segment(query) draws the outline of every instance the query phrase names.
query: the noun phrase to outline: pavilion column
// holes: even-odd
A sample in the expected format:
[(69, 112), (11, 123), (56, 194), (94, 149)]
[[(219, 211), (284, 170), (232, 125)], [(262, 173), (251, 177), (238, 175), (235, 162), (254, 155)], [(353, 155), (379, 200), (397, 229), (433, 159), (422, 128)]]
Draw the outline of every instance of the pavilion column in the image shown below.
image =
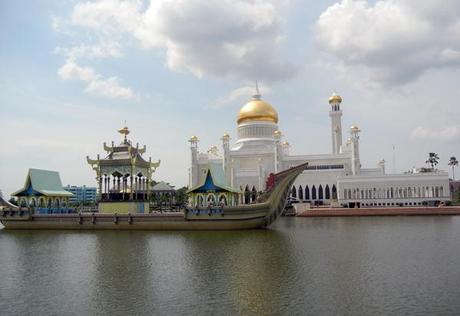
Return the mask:
[(102, 199), (102, 182), (103, 180), (101, 175), (99, 178), (98, 184), (99, 186), (99, 200)]
[(144, 200), (148, 199), (147, 198), (147, 180), (145, 176), (143, 179), (143, 184), (144, 188), (143, 192)]
[(137, 201), (138, 195), (138, 176), (135, 176), (134, 180), (135, 184), (134, 182), (135, 192), (135, 198)]
[(127, 181), (125, 176), (123, 176), (122, 179), (122, 199), (124, 202), (125, 198), (126, 186), (126, 181)]
[[(107, 175), (104, 175), (103, 178), (104, 183), (103, 188), (103, 194), (106, 194), (107, 190)], [(103, 196), (102, 195), (101, 200), (106, 198), (104, 197), (106, 196)]]
[(132, 200), (133, 200), (133, 176), (134, 175), (130, 174), (130, 195), (129, 199)]
[(150, 193), (149, 180), (150, 179), (146, 178), (146, 191), (147, 199), (150, 199)]
[[(117, 177), (113, 176), (113, 182), (112, 191), (116, 189), (116, 178)], [(112, 193), (112, 197), (113, 199), (113, 195)]]

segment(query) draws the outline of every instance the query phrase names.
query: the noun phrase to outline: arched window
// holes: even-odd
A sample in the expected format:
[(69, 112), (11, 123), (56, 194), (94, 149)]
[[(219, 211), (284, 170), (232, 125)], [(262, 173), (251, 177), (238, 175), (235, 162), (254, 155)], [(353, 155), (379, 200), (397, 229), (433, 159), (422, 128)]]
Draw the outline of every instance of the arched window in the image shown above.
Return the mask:
[(323, 188), (321, 184), (318, 189), (318, 196), (319, 200), (323, 200)]
[(310, 200), (310, 192), (308, 184), (305, 188), (305, 200)]
[(314, 184), (312, 187), (311, 198), (312, 200), (316, 200), (317, 199), (316, 192), (316, 188)]
[(291, 195), (294, 199), (295, 198), (297, 197), (297, 193), (296, 188), (295, 186), (292, 187)]
[(327, 199), (327, 200), (331, 198), (330, 195), (330, 189), (328, 185), (326, 185), (325, 190), (325, 199)]
[(298, 192), (298, 196), (300, 200), (303, 200), (303, 190), (302, 186), (299, 186)]
[(203, 196), (202, 195), (198, 195), (197, 198), (197, 206), (199, 207), (203, 206), (204, 202)]

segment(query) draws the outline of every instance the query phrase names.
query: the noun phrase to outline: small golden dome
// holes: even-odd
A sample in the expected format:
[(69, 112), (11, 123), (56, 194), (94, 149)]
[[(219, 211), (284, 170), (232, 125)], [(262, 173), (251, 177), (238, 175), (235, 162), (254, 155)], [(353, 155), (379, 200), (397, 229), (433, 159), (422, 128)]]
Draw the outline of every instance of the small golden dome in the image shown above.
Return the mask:
[(282, 134), (280, 130), (276, 130), (274, 133), (275, 136), (281, 136)]
[(227, 139), (231, 136), (227, 133), (224, 133), (223, 136), (223, 138)]
[(254, 98), (241, 108), (238, 114), (237, 121), (238, 124), (249, 121), (265, 121), (269, 122), (278, 123), (278, 114), (274, 107), (268, 103), (259, 98)]
[(337, 102), (340, 103), (342, 102), (342, 100), (341, 96), (337, 95), (334, 91), (333, 93), (329, 99), (329, 103)]
[(351, 131), (354, 132), (360, 132), (360, 131), (359, 127), (355, 124), (353, 124), (350, 128)]
[(198, 142), (199, 140), (197, 136), (193, 135), (190, 139), (189, 142)]

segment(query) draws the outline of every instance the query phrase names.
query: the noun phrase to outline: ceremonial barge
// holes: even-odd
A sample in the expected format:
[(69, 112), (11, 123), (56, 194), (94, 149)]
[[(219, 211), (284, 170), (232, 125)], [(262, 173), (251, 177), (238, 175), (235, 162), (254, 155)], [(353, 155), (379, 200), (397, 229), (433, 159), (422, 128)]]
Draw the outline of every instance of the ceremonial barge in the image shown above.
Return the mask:
[(189, 230), (231, 230), (265, 228), (275, 221), (284, 210), (291, 187), (298, 175), (307, 167), (307, 163), (305, 163), (276, 174), (272, 174), (270, 186), (253, 204), (233, 205), (222, 205), (203, 207), (190, 207), (177, 214), (153, 214), (133, 213), (121, 214), (99, 213), (41, 214), (29, 209), (11, 209), (0, 211), (0, 222), (8, 229), (62, 229), (85, 230)]

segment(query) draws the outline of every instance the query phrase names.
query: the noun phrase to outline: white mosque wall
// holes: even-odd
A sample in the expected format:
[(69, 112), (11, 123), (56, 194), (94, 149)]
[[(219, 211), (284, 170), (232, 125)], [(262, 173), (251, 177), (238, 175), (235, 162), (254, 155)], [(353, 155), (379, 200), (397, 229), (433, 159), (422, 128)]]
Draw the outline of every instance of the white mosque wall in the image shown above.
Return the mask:
[(219, 164), (224, 168), (223, 161), (227, 161), (224, 172), (230, 185), (237, 189), (261, 191), (265, 189), (265, 182), (269, 174), (281, 171), (305, 162), (309, 163), (308, 167), (295, 181), (291, 195), (300, 200), (307, 201), (317, 204), (329, 204), (333, 201), (337, 201), (343, 205), (358, 203), (364, 206), (412, 205), (418, 205), (427, 200), (443, 200), (448, 199), (449, 192), (448, 183), (448, 174), (445, 172), (386, 175), (383, 160), (378, 168), (362, 168), (359, 159), (359, 127), (353, 126), (350, 130), (350, 137), (343, 146), (342, 140), (340, 100), (330, 103), (335, 114), (331, 115), (332, 133), (332, 138), (335, 143), (330, 154), (289, 155), (289, 143), (281, 142), (277, 124), (272, 121), (247, 120), (238, 124), (238, 140), (229, 148), (229, 140), (228, 135), (223, 138), (223, 157), (212, 151), (201, 153), (192, 148), (192, 163), (190, 185), (197, 185), (206, 175), (206, 170), (208, 163)]

